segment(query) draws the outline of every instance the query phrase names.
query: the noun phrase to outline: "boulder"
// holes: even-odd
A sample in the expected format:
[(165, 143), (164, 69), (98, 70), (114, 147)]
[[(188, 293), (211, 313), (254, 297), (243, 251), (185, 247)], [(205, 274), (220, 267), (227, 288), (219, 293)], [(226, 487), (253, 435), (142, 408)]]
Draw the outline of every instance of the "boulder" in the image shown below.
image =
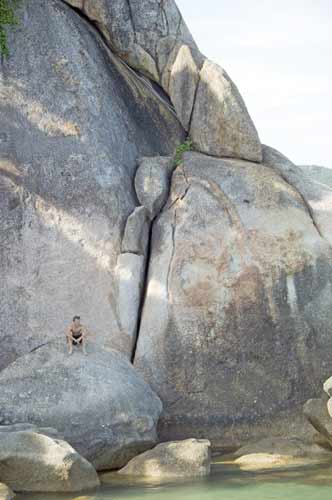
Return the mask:
[(321, 455), (330, 457), (331, 453), (314, 444), (309, 441), (306, 441), (297, 437), (289, 437), (285, 438), (277, 437), (268, 437), (243, 446), (234, 453), (234, 456), (238, 458), (251, 455), (264, 453), (265, 454), (289, 457), (304, 457), (314, 455)]
[(254, 471), (281, 468), (299, 467), (310, 466), (324, 463), (329, 460), (327, 459), (320, 458), (296, 457), (285, 455), (262, 453), (251, 453), (253, 454), (244, 455), (237, 459), (233, 462), (242, 470), (249, 471)]
[(145, 476), (159, 478), (182, 477), (187, 476), (201, 476), (208, 475), (210, 471), (211, 454), (210, 449), (210, 441), (203, 439), (185, 439), (187, 440), (161, 443), (154, 448), (143, 453), (135, 457), (123, 468), (118, 471), (118, 475)]
[(84, 356), (80, 350), (75, 350), (71, 356), (67, 354), (65, 343), (60, 344), (53, 342), (19, 358), (0, 373), (0, 425), (10, 425), (26, 421), (37, 426), (55, 427), (68, 443), (99, 470), (104, 469), (119, 468), (134, 456), (155, 445), (157, 439), (156, 426), (162, 407), (160, 400), (145, 382), (141, 379), (127, 359), (115, 350), (103, 350), (99, 347), (91, 344), (87, 346), (88, 355)]
[(130, 354), (133, 350), (136, 339), (138, 319), (140, 311), (141, 297), (144, 283), (145, 271), (145, 260), (144, 256), (131, 253), (125, 253), (119, 255), (115, 272), (117, 287), (117, 314), (119, 329), (121, 332), (121, 350), (124, 354), (126, 352), (129, 359), (131, 358)]
[(100, 483), (96, 471), (88, 461), (81, 456), (65, 441), (57, 440), (32, 431), (19, 431), (21, 432), (0, 433), (0, 479), (5, 482), (15, 491), (65, 492), (79, 491), (97, 487)]
[(298, 466), (329, 461), (332, 453), (319, 446), (308, 441), (305, 441), (296, 437), (280, 438), (269, 437), (260, 440), (254, 443), (248, 444), (242, 447), (234, 453), (235, 461), (233, 462), (242, 469), (262, 469), (278, 467)]
[[(233, 446), (263, 432), (270, 432), (286, 410), (295, 421), (295, 414), (302, 414), (302, 404), (315, 395), (329, 366), (332, 347), (332, 247), (314, 225), (303, 196), (273, 168), (268, 165), (238, 160), (213, 158), (197, 153), (184, 153), (182, 164), (174, 171), (169, 200), (153, 225), (149, 271), (145, 299), (134, 361), (134, 365), (163, 401), (164, 409), (159, 425), (160, 440), (181, 439), (192, 436), (209, 438), (213, 445), (221, 440), (224, 446)], [(281, 433), (286, 433), (290, 425), (284, 425)]]
[(185, 130), (189, 130), (191, 118), (196, 96), (196, 91), (200, 77), (200, 71), (204, 61), (204, 57), (197, 50), (192, 48), (187, 45), (182, 45), (178, 50), (174, 62), (171, 67), (170, 72), (170, 77), (168, 91), (171, 100), (176, 110), (178, 116)]
[(220, 66), (206, 59), (199, 74), (199, 81), (195, 98), (189, 132), (193, 142), (195, 149), (212, 156), (241, 158), (256, 162), (262, 162), (262, 150), (257, 131), (250, 117), (245, 104), (238, 90), (226, 72)]
[(134, 253), (134, 254), (146, 256), (147, 252), (147, 248), (149, 240), (149, 232), (150, 226), (148, 212), (146, 208), (142, 206), (136, 208), (128, 218), (126, 223), (124, 235), (122, 241), (122, 252), (125, 253)]
[[(185, 130), (189, 132), (197, 150), (210, 155), (235, 157), (260, 162), (262, 158), (262, 150), (258, 134), (239, 91), (223, 68), (213, 63), (200, 53), (174, 1), (170, 0), (165, 3), (158, 0), (118, 0), (104, 0), (96, 5), (94, 0), (86, 0), (80, 8), (89, 19), (96, 24), (109, 42), (110, 47), (127, 63), (161, 85), (171, 100), (177, 115)], [(66, 0), (68, 4), (73, 4), (72, 0)]]
[(13, 499), (15, 495), (14, 493), (9, 487), (2, 483), (0, 483), (0, 500), (11, 500)]
[[(0, 95), (1, 106), (0, 177), (0, 243), (2, 254), (0, 265), (1, 286), (0, 291), (0, 369), (21, 355), (62, 333), (74, 314), (80, 314), (87, 327), (91, 327), (95, 342), (121, 347), (121, 336), (116, 317), (117, 302), (114, 274), (126, 221), (137, 204), (133, 183), (139, 156), (171, 155), (184, 138), (184, 131), (166, 99), (161, 96), (109, 51), (95, 28), (69, 6), (60, 1), (31, 0), (23, 3), (18, 12), (21, 23), (7, 34), (11, 57), (1, 63)], [(77, 8), (83, 2), (75, 2)]]
[(328, 412), (327, 404), (327, 400), (320, 399), (311, 399), (306, 402), (303, 408), (303, 412), (306, 417), (316, 431), (320, 434), (323, 439), (322, 443), (327, 443), (332, 450), (332, 420)]
[(173, 157), (152, 157), (148, 158), (140, 158), (139, 163), (135, 178), (135, 189), (139, 201), (147, 210), (151, 220), (160, 212), (167, 200), (169, 192), (170, 181), (171, 175), (175, 167)]

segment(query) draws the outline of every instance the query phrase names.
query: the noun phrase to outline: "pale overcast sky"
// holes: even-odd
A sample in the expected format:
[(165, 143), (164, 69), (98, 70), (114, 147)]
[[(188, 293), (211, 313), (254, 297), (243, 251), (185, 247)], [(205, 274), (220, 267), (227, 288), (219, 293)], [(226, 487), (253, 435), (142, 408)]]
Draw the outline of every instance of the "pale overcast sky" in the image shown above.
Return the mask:
[(177, 0), (178, 5), (201, 51), (208, 57), (224, 67), (238, 87), (258, 130), (262, 142), (275, 147), (297, 164), (317, 164), (332, 167), (331, 123), (332, 119), (332, 0)]

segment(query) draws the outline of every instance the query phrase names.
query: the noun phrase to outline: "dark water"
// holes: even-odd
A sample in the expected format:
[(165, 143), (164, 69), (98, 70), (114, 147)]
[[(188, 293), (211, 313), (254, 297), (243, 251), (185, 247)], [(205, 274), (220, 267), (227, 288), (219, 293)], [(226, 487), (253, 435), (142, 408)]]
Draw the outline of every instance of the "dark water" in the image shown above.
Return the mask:
[(214, 464), (210, 476), (205, 478), (175, 481), (161, 484), (150, 482), (135, 482), (116, 477), (111, 485), (104, 485), (96, 492), (91, 492), (76, 494), (23, 494), (16, 496), (17, 500), (169, 500), (319, 500), (332, 500), (332, 463), (297, 467), (270, 471), (252, 472), (242, 471), (234, 465), (226, 464)]

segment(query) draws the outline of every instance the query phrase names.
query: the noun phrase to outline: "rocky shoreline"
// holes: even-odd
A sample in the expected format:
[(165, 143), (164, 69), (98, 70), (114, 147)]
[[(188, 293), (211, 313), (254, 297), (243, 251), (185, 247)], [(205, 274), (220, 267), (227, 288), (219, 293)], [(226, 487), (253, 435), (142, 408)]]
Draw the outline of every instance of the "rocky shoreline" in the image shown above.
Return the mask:
[[(214, 451), (209, 440), (196, 437), (177, 441), (160, 442), (157, 432), (158, 421), (162, 413), (162, 403), (156, 394), (150, 389), (125, 356), (114, 350), (106, 350), (90, 344), (87, 357), (78, 351), (69, 357), (64, 344), (55, 341), (19, 358), (0, 373), (0, 481), (16, 492), (73, 492), (98, 488), (100, 484), (99, 473), (103, 483), (111, 484), (116, 476), (140, 480), (147, 478), (163, 481), (170, 479), (206, 475), (210, 473), (211, 457)], [(257, 440), (241, 447), (232, 454), (233, 463), (244, 470), (256, 470), (280, 467), (292, 467), (332, 460), (332, 420), (328, 412), (330, 405), (324, 398), (308, 401), (304, 406), (303, 413), (315, 432), (311, 438), (295, 437), (269, 437)], [(323, 385), (328, 395), (331, 390), (331, 378)]]

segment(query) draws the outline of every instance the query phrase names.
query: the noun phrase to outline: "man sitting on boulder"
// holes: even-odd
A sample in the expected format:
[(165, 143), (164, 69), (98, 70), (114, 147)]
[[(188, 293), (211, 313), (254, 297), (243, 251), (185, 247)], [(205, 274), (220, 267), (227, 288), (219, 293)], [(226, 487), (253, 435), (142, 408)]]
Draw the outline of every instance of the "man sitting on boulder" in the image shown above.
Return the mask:
[(66, 334), (69, 354), (72, 354), (73, 346), (79, 347), (77, 346), (81, 345), (82, 347), (83, 353), (87, 355), (85, 346), (87, 335), (87, 331), (86, 327), (81, 324), (80, 320), (80, 316), (75, 315), (71, 323), (66, 330)]

